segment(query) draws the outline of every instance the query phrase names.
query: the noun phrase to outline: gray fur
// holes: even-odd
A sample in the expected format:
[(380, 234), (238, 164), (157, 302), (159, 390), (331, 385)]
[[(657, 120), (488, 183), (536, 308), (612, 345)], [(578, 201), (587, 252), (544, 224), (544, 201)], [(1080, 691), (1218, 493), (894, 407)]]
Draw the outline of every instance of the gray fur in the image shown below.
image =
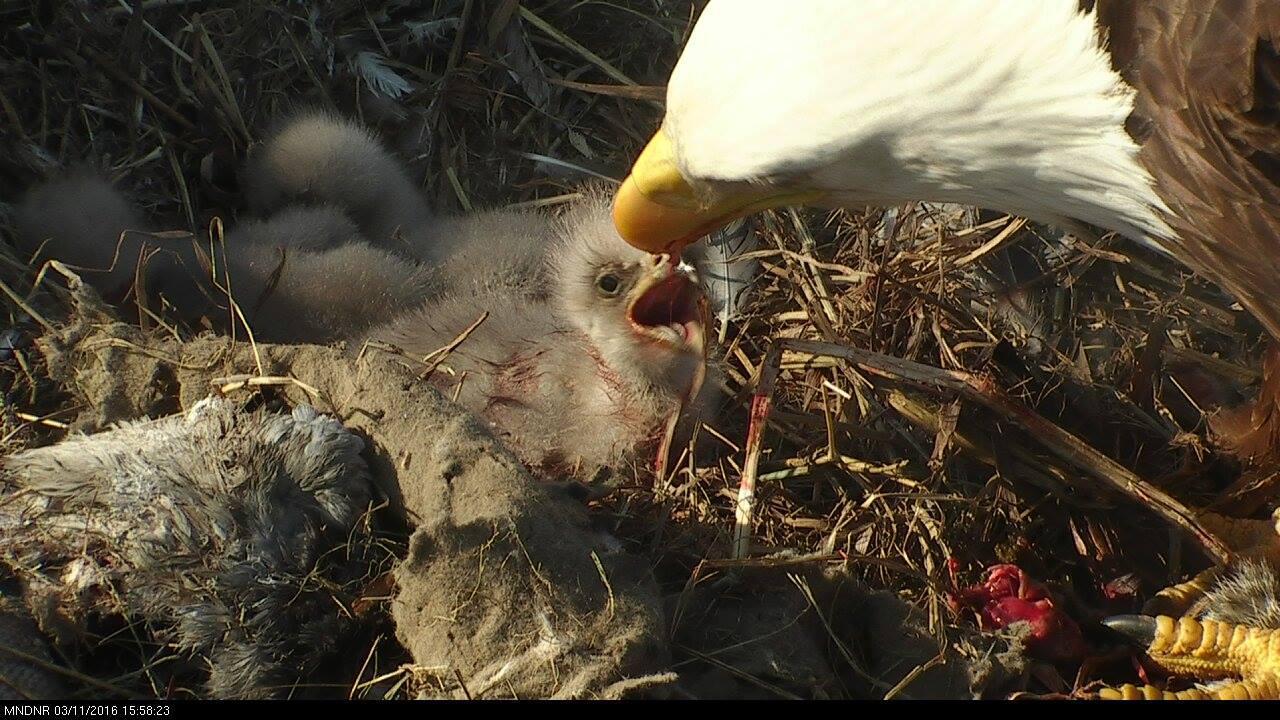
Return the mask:
[(0, 557), (21, 576), (27, 602), (43, 626), (65, 642), (77, 636), (87, 614), (118, 615), (144, 620), (192, 661), (191, 672), (207, 672), (207, 689), (213, 697), (263, 697), (276, 694), (336, 649), (351, 624), (340, 616), (323, 585), (344, 585), (363, 574), (360, 535), (349, 538), (370, 501), (370, 474), (360, 454), (364, 444), (336, 421), (302, 405), (289, 414), (243, 413), (230, 401), (210, 397), (180, 416), (126, 424), (109, 431), (11, 455), (0, 469)]

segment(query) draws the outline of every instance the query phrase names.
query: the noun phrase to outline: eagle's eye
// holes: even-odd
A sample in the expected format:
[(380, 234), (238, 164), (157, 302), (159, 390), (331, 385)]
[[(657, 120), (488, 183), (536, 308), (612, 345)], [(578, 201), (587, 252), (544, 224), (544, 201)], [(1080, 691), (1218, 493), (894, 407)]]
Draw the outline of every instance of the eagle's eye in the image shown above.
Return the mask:
[(603, 296), (608, 297), (614, 297), (620, 292), (622, 285), (621, 279), (615, 274), (611, 272), (606, 272), (598, 276), (596, 280), (596, 287)]

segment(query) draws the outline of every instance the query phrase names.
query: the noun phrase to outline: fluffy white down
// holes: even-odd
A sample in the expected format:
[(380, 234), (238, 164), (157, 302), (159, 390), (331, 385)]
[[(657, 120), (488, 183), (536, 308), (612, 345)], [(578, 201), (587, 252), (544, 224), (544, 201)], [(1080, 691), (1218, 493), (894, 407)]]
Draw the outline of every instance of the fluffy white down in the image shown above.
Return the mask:
[(749, 182), (827, 190), (838, 204), (895, 204), (915, 200), (955, 202), (1005, 210), (1050, 223), (1075, 218), (1140, 239), (1167, 240), (1172, 233), (1159, 215), (1164, 209), (1136, 157), (1137, 147), (1123, 129), (1135, 94), (1113, 70), (1092, 16), (1078, 11), (1076, 0), (804, 0), (713, 0), (703, 13), (670, 80), (665, 125), (683, 172), (697, 184)]

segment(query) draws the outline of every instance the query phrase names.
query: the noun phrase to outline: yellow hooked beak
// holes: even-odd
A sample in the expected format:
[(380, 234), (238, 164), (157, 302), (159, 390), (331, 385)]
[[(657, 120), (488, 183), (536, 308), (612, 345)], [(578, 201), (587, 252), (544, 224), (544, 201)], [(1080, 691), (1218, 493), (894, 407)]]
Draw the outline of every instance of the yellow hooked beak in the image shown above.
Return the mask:
[(803, 204), (820, 198), (824, 193), (813, 191), (780, 191), (775, 187), (758, 187), (744, 186), (717, 193), (698, 193), (681, 173), (675, 161), (673, 148), (665, 130), (659, 129), (643, 151), (616, 195), (613, 211), (614, 223), (621, 237), (632, 246), (648, 252), (678, 255), (683, 248), (708, 233), (738, 218), (760, 210), (792, 204)]

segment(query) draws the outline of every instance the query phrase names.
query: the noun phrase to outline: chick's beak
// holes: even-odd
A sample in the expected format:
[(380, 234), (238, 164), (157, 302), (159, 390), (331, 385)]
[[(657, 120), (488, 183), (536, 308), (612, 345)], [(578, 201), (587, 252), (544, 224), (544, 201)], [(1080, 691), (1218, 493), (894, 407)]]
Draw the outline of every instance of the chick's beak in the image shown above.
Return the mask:
[(708, 316), (708, 303), (705, 293), (694, 277), (687, 271), (674, 265), (669, 255), (663, 254), (653, 257), (653, 267), (642, 276), (632, 291), (627, 310), (627, 317), (636, 332), (654, 342), (695, 354), (705, 354), (705, 332)]
[(701, 237), (738, 218), (760, 210), (792, 204), (803, 204), (820, 198), (823, 193), (805, 190), (783, 192), (774, 187), (743, 186), (718, 192), (698, 192), (684, 176), (676, 163), (674, 148), (665, 130), (660, 128), (642, 152), (616, 195), (613, 211), (614, 224), (621, 237), (632, 246), (648, 252), (678, 255), (683, 248)]

